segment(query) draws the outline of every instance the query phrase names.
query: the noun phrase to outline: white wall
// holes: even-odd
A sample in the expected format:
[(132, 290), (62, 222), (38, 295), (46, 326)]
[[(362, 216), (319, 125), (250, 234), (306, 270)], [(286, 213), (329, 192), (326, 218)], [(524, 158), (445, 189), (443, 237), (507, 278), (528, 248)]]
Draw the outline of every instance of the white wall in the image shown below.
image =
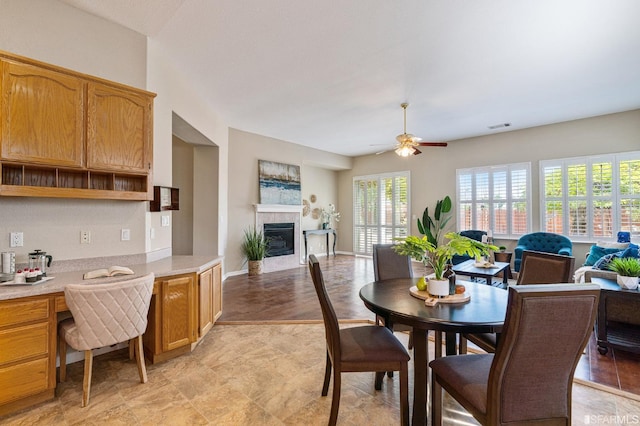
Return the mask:
[(179, 188), (179, 210), (171, 212), (172, 226), (172, 251), (173, 255), (193, 255), (193, 207), (194, 151), (193, 146), (174, 136), (173, 139), (172, 186)]
[[(524, 162), (531, 162), (532, 204), (532, 218), (533, 230), (539, 230), (540, 217), (539, 204), (539, 162), (543, 160), (617, 152), (634, 151), (640, 149), (640, 110), (626, 112), (555, 124), (479, 137), (453, 141), (445, 148), (425, 147), (421, 155), (402, 159), (392, 152), (379, 155), (364, 156), (355, 159), (353, 169), (339, 173), (339, 184), (340, 204), (344, 206), (352, 197), (352, 176), (404, 170), (409, 170), (411, 174), (411, 212), (420, 218), (425, 207), (434, 206), (436, 201), (449, 194), (455, 203), (456, 187), (456, 169), (461, 168)], [(353, 248), (349, 235), (342, 235), (352, 228), (352, 213), (350, 209), (342, 208), (344, 218), (341, 222), (345, 231), (340, 233), (341, 249), (352, 252)], [(583, 255), (588, 249), (588, 244), (580, 244), (573, 247), (577, 265), (582, 263)], [(416, 221), (412, 220), (412, 233), (417, 234)], [(510, 248), (514, 246), (514, 241), (503, 244)]]
[[(347, 157), (309, 148), (283, 141), (230, 128), (229, 141), (229, 177), (228, 181), (229, 199), (229, 241), (225, 260), (229, 271), (237, 271), (246, 270), (240, 249), (241, 240), (244, 229), (255, 224), (254, 204), (259, 204), (258, 160), (266, 160), (301, 166), (301, 186), (303, 199), (309, 199), (310, 194), (316, 194), (317, 200), (313, 207), (327, 207), (330, 202), (339, 208), (336, 170), (350, 168), (352, 160)], [(318, 229), (319, 221), (304, 216), (301, 226)], [(323, 253), (325, 245), (314, 238), (312, 244), (313, 253)], [(303, 245), (299, 252), (304, 257)], [(351, 208), (350, 202), (346, 208)]]
[[(146, 85), (146, 39), (142, 35), (86, 13), (54, 0), (0, 0), (0, 49), (5, 51), (144, 89)], [(57, 260), (143, 253), (145, 249), (145, 214), (148, 202), (115, 202), (103, 200), (77, 200), (13, 197), (1, 197), (0, 202), (0, 250), (15, 250), (18, 264), (27, 262), (27, 253), (37, 248), (48, 251)], [(24, 247), (9, 249), (9, 232), (20, 231), (24, 233)], [(80, 245), (80, 230), (91, 231), (92, 244)], [(130, 228), (132, 240), (125, 242), (119, 241), (121, 228)]]

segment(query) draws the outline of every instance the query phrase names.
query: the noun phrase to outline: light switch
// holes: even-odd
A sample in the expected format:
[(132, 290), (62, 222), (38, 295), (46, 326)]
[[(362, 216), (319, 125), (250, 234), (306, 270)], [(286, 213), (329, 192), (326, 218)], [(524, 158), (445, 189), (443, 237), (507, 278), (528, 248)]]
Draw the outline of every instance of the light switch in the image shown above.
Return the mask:
[(168, 227), (170, 224), (170, 218), (168, 215), (165, 215), (161, 216), (161, 226), (164, 227)]

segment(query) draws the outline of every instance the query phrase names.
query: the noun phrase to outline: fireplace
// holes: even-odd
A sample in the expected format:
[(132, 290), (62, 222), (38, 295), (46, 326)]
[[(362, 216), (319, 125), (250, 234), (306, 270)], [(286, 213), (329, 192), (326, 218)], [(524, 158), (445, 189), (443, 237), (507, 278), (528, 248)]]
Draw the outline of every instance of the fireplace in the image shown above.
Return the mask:
[[(302, 252), (300, 248), (302, 235), (301, 230), (302, 205), (278, 205), (255, 204), (255, 228), (262, 231), (265, 236), (269, 236), (270, 231), (264, 225), (282, 224), (286, 224), (290, 230), (284, 230), (294, 238), (292, 243), (283, 243), (279, 238), (274, 240), (275, 245), (271, 256), (264, 259), (263, 272), (270, 272), (284, 270), (298, 267), (304, 264), (301, 254)], [(284, 246), (291, 250), (284, 255)], [(284, 229), (276, 229), (277, 233)]]
[(266, 223), (263, 225), (264, 229), (264, 235), (267, 242), (267, 257), (273, 257), (293, 254), (295, 253), (294, 246), (294, 223)]

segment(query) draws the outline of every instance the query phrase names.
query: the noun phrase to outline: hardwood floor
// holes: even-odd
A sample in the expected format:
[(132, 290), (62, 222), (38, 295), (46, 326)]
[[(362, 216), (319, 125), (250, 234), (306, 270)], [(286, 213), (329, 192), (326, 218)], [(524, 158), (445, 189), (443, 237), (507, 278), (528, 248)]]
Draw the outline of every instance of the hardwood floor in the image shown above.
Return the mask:
[[(241, 275), (227, 278), (223, 284), (224, 309), (219, 323), (237, 324), (242, 323), (322, 322), (322, 316), (307, 267), (302, 265), (298, 268), (269, 273), (256, 277)], [(374, 315), (365, 307), (358, 294), (360, 286), (374, 280), (372, 260), (368, 258), (340, 255), (319, 258), (328, 292), (339, 319), (345, 321), (374, 321)], [(593, 335), (576, 370), (576, 378), (640, 395), (640, 355), (627, 352), (610, 350), (606, 356), (600, 355), (596, 348), (595, 339)], [(418, 264), (414, 273), (417, 275), (423, 272)]]

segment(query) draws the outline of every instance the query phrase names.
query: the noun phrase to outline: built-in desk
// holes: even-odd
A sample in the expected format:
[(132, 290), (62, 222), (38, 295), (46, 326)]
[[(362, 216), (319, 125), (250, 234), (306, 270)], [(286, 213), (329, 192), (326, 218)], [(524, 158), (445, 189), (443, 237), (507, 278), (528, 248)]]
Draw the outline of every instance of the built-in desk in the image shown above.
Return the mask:
[(221, 259), (204, 256), (175, 256), (148, 263), (128, 266), (134, 271), (133, 275), (83, 280), (83, 271), (51, 273), (54, 279), (35, 285), (0, 285), (0, 416), (16, 411), (47, 400), (54, 398), (56, 385), (56, 358), (58, 313), (63, 313), (68, 310), (64, 297), (64, 288), (70, 284), (92, 285), (136, 278), (153, 272), (156, 278), (148, 316), (149, 324), (143, 337), (145, 356), (152, 362), (158, 362), (191, 351), (213, 324), (222, 311), (221, 270)]
[(329, 234), (333, 234), (333, 252), (334, 256), (336, 255), (335, 250), (337, 235), (335, 229), (319, 229), (315, 230), (303, 230), (304, 241), (305, 249), (305, 260), (306, 262), (308, 252), (307, 241), (307, 235), (326, 235), (326, 244), (327, 258), (329, 255)]

